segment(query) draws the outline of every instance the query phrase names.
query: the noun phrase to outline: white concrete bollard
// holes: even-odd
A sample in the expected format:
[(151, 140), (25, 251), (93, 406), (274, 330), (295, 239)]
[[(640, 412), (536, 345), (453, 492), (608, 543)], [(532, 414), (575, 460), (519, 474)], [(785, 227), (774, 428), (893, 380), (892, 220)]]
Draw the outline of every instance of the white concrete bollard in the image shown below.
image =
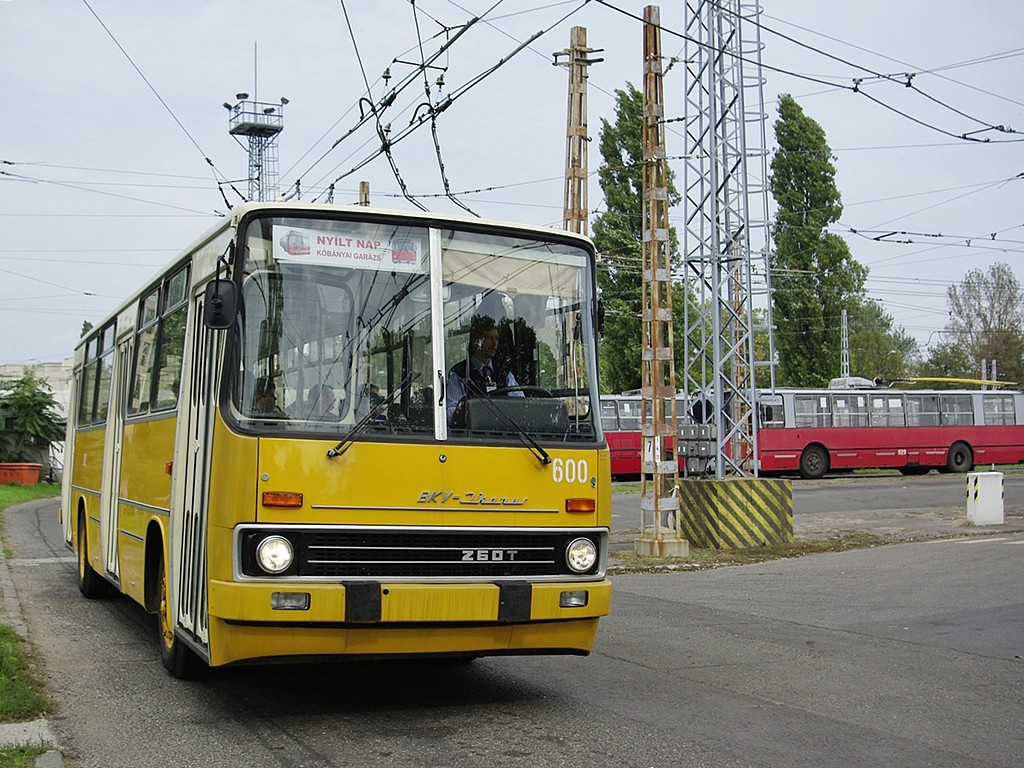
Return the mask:
[(972, 525), (999, 525), (1004, 524), (1003, 472), (968, 472), (967, 477), (967, 516)]

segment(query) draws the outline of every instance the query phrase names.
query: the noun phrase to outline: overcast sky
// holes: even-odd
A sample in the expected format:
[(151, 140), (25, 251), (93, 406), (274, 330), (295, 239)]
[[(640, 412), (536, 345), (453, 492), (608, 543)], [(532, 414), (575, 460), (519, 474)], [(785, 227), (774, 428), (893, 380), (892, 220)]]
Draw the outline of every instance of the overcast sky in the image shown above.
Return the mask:
[[(601, 163), (596, 141), (602, 118), (613, 118), (614, 91), (629, 81), (642, 88), (642, 3), (439, 0), (238, 0), (157, 2), (153, 0), (0, 0), (0, 233), (0, 364), (58, 361), (72, 354), (84, 320), (96, 323), (205, 230), (247, 191), (247, 152), (228, 133), (227, 103), (242, 91), (269, 103), (288, 98), (278, 152), (282, 191), (301, 179), (302, 200), (313, 200), (334, 182), (334, 202), (355, 202), (360, 181), (369, 181), (373, 205), (409, 209), (398, 180), (430, 210), (460, 210), (444, 196), (444, 177), (457, 200), (479, 215), (543, 225), (561, 224), (568, 72), (552, 65), (552, 54), (568, 47), (571, 26), (587, 27), (590, 47), (603, 49), (589, 77), (590, 171)], [(846, 239), (855, 258), (869, 268), (868, 292), (923, 346), (940, 342), (947, 317), (945, 291), (971, 271), (1005, 261), (1024, 282), (1020, 256), (1024, 235), (1024, 88), (1024, 52), (1017, 4), (1003, 0), (762, 0), (763, 56), (769, 137), (779, 93), (790, 93), (824, 129), (833, 151), (845, 212), (834, 230)], [(428, 124), (394, 145), (394, 168), (383, 156), (350, 173), (380, 146), (373, 129), (345, 135), (358, 121), (361, 99), (382, 97), (381, 74), (390, 67), (392, 86), (416, 72), (411, 63), (436, 52), (446, 28), (453, 31), (474, 15), (484, 16), (430, 70), (432, 96), (443, 70), (444, 92), (458, 96), (436, 123), (443, 177)], [(684, 3), (661, 4), (665, 56), (683, 51)], [(425, 98), (421, 79), (390, 109), (392, 135), (400, 134)], [(682, 117), (682, 65), (665, 75), (666, 117)], [(466, 87), (534, 34), (544, 34), (478, 84)], [(667, 133), (669, 156), (685, 152), (681, 131)], [(604, 203), (594, 175), (589, 207), (600, 211)]]

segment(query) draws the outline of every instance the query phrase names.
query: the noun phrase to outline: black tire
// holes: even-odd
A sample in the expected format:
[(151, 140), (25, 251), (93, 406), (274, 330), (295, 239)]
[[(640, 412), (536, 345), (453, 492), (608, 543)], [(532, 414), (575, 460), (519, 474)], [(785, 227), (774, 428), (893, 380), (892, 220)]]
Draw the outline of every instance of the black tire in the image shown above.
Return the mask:
[(201, 678), (209, 669), (208, 665), (189, 648), (175, 635), (169, 600), (169, 587), (166, 576), (165, 562), (161, 556), (158, 573), (159, 605), (156, 615), (162, 662), (168, 673), (177, 679), (190, 680)]
[(77, 563), (78, 585), (81, 594), (88, 599), (101, 599), (108, 596), (112, 593), (111, 585), (92, 567), (89, 560), (88, 543), (84, 513), (80, 513), (78, 517), (77, 530), (78, 541), (77, 552)]
[(973, 452), (969, 445), (963, 442), (958, 441), (951, 446), (947, 455), (946, 467), (949, 472), (956, 473), (966, 473), (974, 467)]
[(808, 479), (820, 479), (825, 475), (829, 468), (829, 461), (828, 454), (822, 446), (813, 444), (806, 447), (801, 455), (799, 467), (799, 473), (801, 478)]

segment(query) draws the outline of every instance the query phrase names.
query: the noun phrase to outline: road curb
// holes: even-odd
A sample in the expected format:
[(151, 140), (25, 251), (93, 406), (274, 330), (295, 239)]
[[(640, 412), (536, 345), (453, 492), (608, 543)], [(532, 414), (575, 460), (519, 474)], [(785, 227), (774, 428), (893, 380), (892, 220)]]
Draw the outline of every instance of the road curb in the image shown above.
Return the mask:
[[(52, 749), (37, 758), (35, 762), (36, 768), (62, 768), (64, 764), (63, 755), (58, 751), (59, 745), (47, 719), (42, 718), (32, 721), (17, 723), (0, 723), (0, 748), (23, 747), (52, 747)], [(2, 598), (0, 605), (0, 620), (13, 628), (24, 641), (29, 641), (28, 629), (23, 617), (11, 574), (10, 565), (2, 547), (0, 547), (0, 594)], [(0, 514), (3, 518), (14, 509), (28, 504), (9, 508)]]
[(16, 723), (0, 723), (0, 748), (5, 748), (27, 746), (51, 746), (56, 742), (47, 719), (42, 718), (33, 721)]

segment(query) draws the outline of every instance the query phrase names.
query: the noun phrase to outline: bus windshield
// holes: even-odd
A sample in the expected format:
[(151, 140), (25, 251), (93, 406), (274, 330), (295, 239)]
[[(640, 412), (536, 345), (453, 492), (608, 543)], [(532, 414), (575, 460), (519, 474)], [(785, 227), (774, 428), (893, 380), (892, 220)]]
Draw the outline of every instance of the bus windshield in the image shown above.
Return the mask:
[(588, 252), (571, 243), (401, 224), (319, 218), (267, 216), (252, 219), (241, 235), (244, 262), (230, 386), (231, 416), (243, 431), (373, 439), (399, 435), (406, 438), (518, 440), (525, 431), (535, 441), (594, 441), (597, 437), (596, 365), (586, 340), (593, 338), (592, 262)]

